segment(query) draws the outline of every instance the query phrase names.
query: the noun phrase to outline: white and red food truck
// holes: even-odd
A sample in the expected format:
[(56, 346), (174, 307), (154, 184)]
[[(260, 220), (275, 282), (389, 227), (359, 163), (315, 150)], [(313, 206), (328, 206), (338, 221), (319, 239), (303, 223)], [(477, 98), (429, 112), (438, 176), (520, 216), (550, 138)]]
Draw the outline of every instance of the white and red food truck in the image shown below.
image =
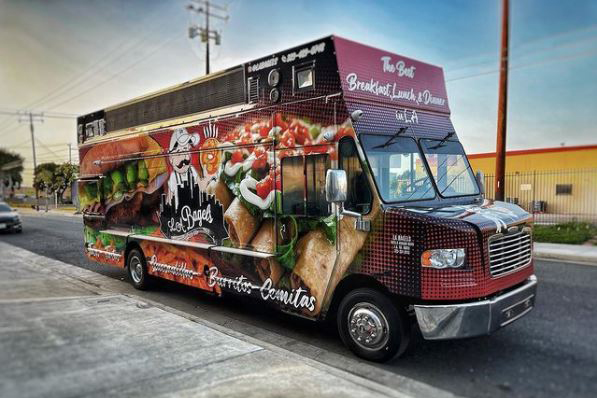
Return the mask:
[(442, 68), (340, 38), (331, 36), (80, 117), (78, 127), (81, 177), (77, 188), (85, 224), (84, 251), (90, 259), (126, 269), (134, 286), (142, 289), (160, 277), (218, 294), (239, 294), (277, 307), (283, 311), (316, 320), (333, 319), (345, 344), (361, 357), (381, 362), (403, 353), (414, 321), (425, 339), (452, 339), (489, 334), (521, 317), (533, 309), (536, 287), (531, 249), (531, 216), (517, 205), (485, 200), (452, 124)]

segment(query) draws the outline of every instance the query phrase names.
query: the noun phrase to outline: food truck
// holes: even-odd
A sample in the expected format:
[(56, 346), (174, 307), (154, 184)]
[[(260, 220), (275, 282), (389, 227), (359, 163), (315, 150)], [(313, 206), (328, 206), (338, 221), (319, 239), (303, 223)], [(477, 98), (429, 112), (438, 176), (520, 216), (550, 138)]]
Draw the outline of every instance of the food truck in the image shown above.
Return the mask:
[(534, 307), (536, 287), (532, 255), (532, 217), (515, 204), (486, 200), (451, 122), (442, 68), (335, 36), (330, 36), (77, 118), (80, 165), (78, 197), (84, 220), (84, 251), (91, 260), (126, 269), (134, 287), (145, 290), (160, 277), (219, 295), (236, 294), (308, 319), (335, 322), (343, 342), (357, 355), (373, 361), (386, 361), (401, 354), (408, 345), (412, 326), (416, 324), (425, 339), (456, 339), (490, 334), (522, 317)]

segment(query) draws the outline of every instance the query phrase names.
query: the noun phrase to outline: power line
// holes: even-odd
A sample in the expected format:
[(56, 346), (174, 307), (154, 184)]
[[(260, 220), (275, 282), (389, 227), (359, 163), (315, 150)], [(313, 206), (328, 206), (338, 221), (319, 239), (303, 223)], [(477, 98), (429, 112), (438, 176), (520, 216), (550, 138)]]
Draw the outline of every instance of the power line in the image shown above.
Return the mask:
[[(28, 113), (33, 113), (44, 118), (57, 119), (65, 119), (72, 120), (76, 117), (70, 114), (48, 112), (34, 112), (30, 111), (28, 112), (17, 110), (6, 111), (0, 110), (0, 114), (11, 116), (15, 116), (19, 118), (25, 117)], [(19, 122), (17, 120), (16, 124), (14, 123), (7, 125), (7, 127), (0, 131), (0, 137), (6, 135), (5, 132), (7, 132), (18, 125)]]
[[(566, 56), (555, 57), (540, 61), (531, 63), (522, 64), (510, 67), (507, 69), (512, 70), (521, 69), (529, 67), (538, 66), (546, 64), (584, 57), (589, 57), (597, 55), (597, 51), (593, 50), (593, 51), (577, 53), (572, 55)], [(481, 76), (492, 74), (499, 72), (499, 68), (477, 73), (463, 76), (455, 78), (447, 79), (446, 82), (458, 81)]]
[[(98, 58), (99, 62), (96, 62), (91, 68), (87, 69), (73, 79), (70, 79), (36, 100), (24, 107), (26, 108), (30, 108), (38, 106), (42, 103), (50, 101), (51, 102), (54, 98), (66, 93), (60, 93), (65, 89), (70, 90), (84, 82), (85, 78), (104, 69), (118, 59), (129, 50), (145, 40), (149, 34), (145, 34), (137, 40), (132, 39), (118, 43), (117, 45)], [(157, 15), (159, 10), (157, 10), (145, 19), (142, 25), (146, 26), (148, 21), (156, 15)], [(121, 47), (125, 47), (122, 50), (118, 51)], [(66, 88), (71, 85), (73, 87)]]
[(29, 142), (29, 138), (26, 139), (26, 140), (15, 145), (11, 146), (6, 146), (2, 148), (10, 149), (17, 148), (21, 148), (26, 147), (22, 145)]
[[(516, 52), (523, 49), (528, 46), (534, 44), (539, 43), (544, 41), (561, 37), (565, 37), (574, 34), (579, 34), (591, 32), (597, 29), (597, 24), (592, 24), (582, 28), (570, 30), (549, 35), (541, 36), (534, 39), (528, 40), (512, 48), (510, 52)], [(458, 59), (451, 63), (457, 65), (463, 61), (476, 58), (483, 57), (488, 55), (494, 57), (496, 52), (486, 52)], [(477, 65), (483, 63), (488, 63), (494, 61), (487, 61), (485, 62), (477, 62), (471, 65)], [(450, 61), (444, 64), (446, 66), (451, 65)], [(454, 69), (461, 69), (465, 67), (459, 67)]]
[[(40, 111), (36, 111), (36, 113), (42, 115), (46, 118), (65, 119), (75, 119), (78, 115), (46, 112)], [(0, 110), (0, 114), (10, 116), (14, 116), (21, 117), (29, 112), (24, 111), (20, 110), (14, 110), (8, 111)]]
[[(597, 39), (597, 35), (593, 35), (582, 40), (564, 43), (546, 48), (541, 48), (529, 51), (524, 53), (519, 56), (523, 58), (531, 55), (546, 52), (552, 52), (560, 49), (572, 47), (576, 47), (586, 42), (593, 42)], [(496, 61), (494, 60), (490, 61), (484, 61), (461, 66), (461, 67), (446, 70), (446, 73), (452, 73), (456, 71), (482, 65), (492, 64)], [(513, 58), (510, 55), (509, 58)]]
[(10, 125), (5, 129), (1, 131), (0, 132), (0, 137), (3, 137), (9, 135), (7, 134), (15, 130), (19, 129), (24, 126), (19, 124), (18, 120), (13, 120), (13, 123)]
[(112, 80), (121, 74), (126, 72), (146, 59), (159, 51), (163, 47), (168, 44), (176, 38), (178, 33), (170, 37), (161, 42), (151, 51), (144, 56), (146, 57), (139, 58), (134, 62), (126, 67), (111, 75), (109, 78), (102, 81), (75, 95), (70, 97), (59, 103), (51, 107), (50, 110), (56, 109), (58, 107), (73, 100), (102, 85)]
[[(66, 103), (71, 101), (92, 90), (110, 81), (121, 74), (131, 69), (138, 64), (154, 54), (164, 46), (168, 44), (175, 39), (178, 33), (176, 33), (159, 44), (151, 51), (141, 58), (136, 59), (133, 63), (113, 74), (109, 78), (102, 81), (75, 95), (70, 97), (63, 101), (55, 105), (49, 109), (50, 111)], [(44, 113), (45, 116), (56, 118), (74, 118), (75, 116), (70, 117), (69, 114), (61, 114), (56, 112), (50, 113)], [(14, 111), (4, 113), (12, 115), (18, 114), (18, 110)], [(2, 133), (13, 127), (11, 126), (0, 131), (0, 137)]]

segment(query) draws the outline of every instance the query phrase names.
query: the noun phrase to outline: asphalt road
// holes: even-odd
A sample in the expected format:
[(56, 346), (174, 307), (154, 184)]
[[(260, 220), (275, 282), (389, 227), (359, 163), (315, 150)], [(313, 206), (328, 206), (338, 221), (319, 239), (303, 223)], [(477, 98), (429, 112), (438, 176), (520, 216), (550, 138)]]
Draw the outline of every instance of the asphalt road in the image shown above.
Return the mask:
[[(536, 307), (529, 315), (491, 336), (458, 341), (431, 342), (424, 340), (417, 334), (411, 347), (403, 357), (390, 364), (373, 364), (381, 373), (405, 376), (460, 395), (475, 397), (513, 396), (526, 397), (597, 397), (597, 267), (556, 262), (536, 261), (536, 273), (540, 282)], [(278, 340), (268, 337), (270, 343), (283, 342), (285, 349), (293, 350), (290, 340), (308, 343), (323, 352), (339, 353), (342, 359), (335, 365), (358, 372), (360, 361), (342, 346), (334, 332), (315, 323), (275, 312), (257, 302), (232, 298), (220, 299), (206, 295), (192, 288), (165, 282), (144, 295), (164, 304), (248, 334), (249, 328), (259, 338), (259, 330), (286, 337)], [(82, 253), (82, 224), (79, 218), (47, 216), (24, 216), (24, 232), (20, 234), (0, 234), (0, 239), (33, 252), (125, 281), (125, 274), (122, 270), (89, 262)]]

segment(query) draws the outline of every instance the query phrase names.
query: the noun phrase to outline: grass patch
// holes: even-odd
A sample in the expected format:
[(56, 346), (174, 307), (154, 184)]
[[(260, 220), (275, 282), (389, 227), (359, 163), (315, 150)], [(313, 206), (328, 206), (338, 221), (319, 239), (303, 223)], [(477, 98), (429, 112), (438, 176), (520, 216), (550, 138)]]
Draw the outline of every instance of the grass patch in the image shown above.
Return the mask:
[(582, 222), (570, 222), (566, 223), (553, 225), (535, 225), (533, 232), (534, 237), (534, 241), (538, 242), (572, 244), (581, 244), (587, 241), (597, 235), (597, 227), (591, 224)]

